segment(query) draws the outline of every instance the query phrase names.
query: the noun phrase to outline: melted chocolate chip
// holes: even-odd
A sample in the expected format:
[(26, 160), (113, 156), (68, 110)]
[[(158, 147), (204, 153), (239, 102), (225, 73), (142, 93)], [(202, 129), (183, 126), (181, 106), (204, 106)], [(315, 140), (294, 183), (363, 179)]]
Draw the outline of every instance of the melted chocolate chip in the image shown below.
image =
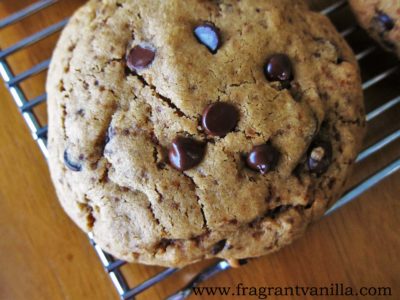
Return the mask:
[(222, 102), (218, 102), (210, 105), (204, 110), (202, 118), (202, 125), (206, 132), (209, 135), (222, 137), (234, 129), (237, 123), (239, 118), (239, 114), (236, 108), (232, 105), (227, 103)]
[(332, 147), (330, 143), (325, 141), (314, 141), (310, 147), (308, 153), (307, 162), (309, 170), (313, 173), (320, 175), (326, 172), (330, 165), (332, 160)]
[(201, 25), (197, 26), (194, 30), (194, 34), (198, 41), (209, 49), (209, 51), (213, 54), (217, 53), (217, 52), (220, 47), (221, 40), (220, 37), (219, 29), (213, 24), (209, 22), (206, 22)]
[(222, 240), (213, 245), (213, 247), (211, 249), (211, 253), (212, 255), (216, 255), (223, 250), (225, 246), (227, 241), (226, 240), (225, 238), (224, 240)]
[(248, 155), (246, 161), (248, 166), (253, 170), (258, 171), (262, 174), (266, 174), (267, 173), (275, 168), (278, 162), (280, 155), (279, 151), (275, 147), (270, 144), (262, 144), (264, 145), (255, 146)]
[(63, 157), (64, 159), (64, 163), (67, 167), (69, 169), (72, 171), (76, 172), (80, 172), (82, 169), (82, 165), (78, 162), (72, 161), (69, 156), (67, 150), (65, 150), (64, 153)]
[(178, 137), (173, 140), (172, 145), (169, 151), (169, 160), (172, 166), (180, 171), (184, 171), (194, 167), (199, 164), (202, 160), (204, 156), (205, 152), (205, 144), (190, 138)]
[(376, 17), (376, 21), (378, 21), (381, 25), (382, 31), (389, 31), (393, 29), (395, 25), (393, 20), (386, 14), (382, 12), (378, 12), (377, 16)]
[(292, 64), (288, 56), (284, 54), (273, 54), (267, 61), (264, 67), (264, 71), (266, 78), (270, 81), (278, 81), (285, 82), (289, 81), (293, 79), (293, 75)]
[(131, 49), (126, 59), (127, 63), (127, 67), (131, 70), (129, 71), (135, 72), (139, 70), (141, 70), (149, 66), (153, 61), (155, 57), (155, 51), (152, 49), (148, 47), (144, 47), (137, 45)]

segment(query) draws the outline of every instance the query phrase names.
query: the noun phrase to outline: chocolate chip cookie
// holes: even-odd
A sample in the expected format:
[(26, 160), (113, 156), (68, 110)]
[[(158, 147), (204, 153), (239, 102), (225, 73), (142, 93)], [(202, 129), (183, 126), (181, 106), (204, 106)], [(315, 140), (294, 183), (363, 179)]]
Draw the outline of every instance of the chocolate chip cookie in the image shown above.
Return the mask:
[(303, 1), (285, 0), (204, 1), (120, 0), (91, 0), (75, 14), (62, 34), (52, 60), (47, 81), (49, 124), (49, 163), (52, 177), (61, 203), (68, 214), (85, 232), (92, 232), (96, 242), (115, 256), (130, 261), (162, 266), (181, 266), (207, 258), (218, 257), (232, 260), (260, 256), (279, 249), (300, 235), (311, 221), (319, 217), (340, 195), (362, 141), (365, 123), (359, 73), (356, 61), (350, 49), (325, 16), (309, 11)]
[(371, 36), (383, 46), (387, 50), (394, 52), (400, 57), (400, 0), (348, 0), (361, 26), (369, 32)]

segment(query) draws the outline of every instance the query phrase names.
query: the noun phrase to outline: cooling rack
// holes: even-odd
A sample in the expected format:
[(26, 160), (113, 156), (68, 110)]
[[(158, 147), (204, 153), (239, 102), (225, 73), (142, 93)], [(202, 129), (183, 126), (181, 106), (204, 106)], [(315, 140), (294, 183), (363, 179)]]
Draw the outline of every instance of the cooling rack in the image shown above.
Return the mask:
[[(377, 64), (377, 59), (373, 56), (380, 51), (379, 47), (367, 38), (352, 18), (350, 23), (344, 25), (340, 22), (348, 11), (347, 2), (342, 0), (332, 3), (319, 11), (330, 17), (341, 33), (353, 47), (357, 60), (361, 63), (363, 79), (363, 88), (367, 100), (382, 96), (373, 89), (382, 84), (389, 85), (391, 90), (390, 97), (376, 101), (371, 100), (371, 104), (365, 103), (368, 109), (367, 120), (369, 125), (379, 118), (384, 118), (388, 112), (398, 111), (400, 102), (399, 73), (400, 65), (398, 60), (388, 54), (382, 54), (386, 58), (378, 64), (382, 69), (369, 67)], [(41, 125), (33, 109), (46, 101), (46, 94), (44, 93), (32, 99), (26, 97), (21, 84), (30, 78), (47, 70), (50, 60), (44, 60), (31, 68), (18, 74), (14, 74), (11, 66), (7, 61), (9, 56), (49, 37), (60, 31), (69, 20), (65, 19), (33, 34), (0, 51), (0, 74), (29, 128), (45, 157), (47, 157), (47, 125)], [(168, 268), (136, 286), (129, 286), (120, 269), (126, 262), (114, 258), (102, 250), (94, 241), (89, 233), (89, 239), (122, 300), (134, 299), (141, 293), (159, 283), (176, 272), (184, 272), (185, 270)], [(400, 169), (400, 148), (395, 149), (396, 157), (388, 164), (381, 167), (372, 174), (361, 180), (346, 192), (339, 201), (328, 210), (326, 215), (328, 215), (356, 198), (363, 193)], [(191, 294), (192, 288), (221, 272), (230, 269), (230, 265), (225, 261), (218, 261), (197, 274), (188, 284), (167, 298), (171, 300), (185, 299)], [(400, 139), (400, 122), (398, 122), (392, 130), (369, 145), (362, 151), (357, 159), (357, 165), (382, 152), (384, 148), (397, 146)], [(28, 17), (37, 13), (58, 2), (57, 0), (41, 0), (1, 20), (0, 21), (0, 30), (19, 22)]]

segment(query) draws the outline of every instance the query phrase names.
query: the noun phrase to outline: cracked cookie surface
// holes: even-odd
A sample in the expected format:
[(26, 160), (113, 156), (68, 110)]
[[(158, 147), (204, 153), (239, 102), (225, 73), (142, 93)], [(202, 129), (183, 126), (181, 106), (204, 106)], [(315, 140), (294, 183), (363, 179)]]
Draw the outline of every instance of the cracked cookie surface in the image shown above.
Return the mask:
[[(365, 126), (364, 113), (358, 68), (351, 50), (325, 17), (307, 10), (303, 1), (286, 0), (206, 1), (199, 0), (139, 1), (91, 0), (75, 14), (62, 34), (51, 63), (47, 84), (49, 121), (49, 167), (60, 201), (67, 213), (83, 230), (93, 233), (95, 241), (104, 249), (119, 258), (147, 264), (170, 266), (181, 266), (206, 258), (216, 257), (238, 259), (259, 256), (276, 250), (292, 241), (339, 196), (360, 146)], [(168, 150), (179, 135), (206, 144), (203, 158), (198, 164), (177, 171), (168, 161)], [(222, 134), (210, 135), (212, 125), (220, 123), (202, 120), (202, 113), (215, 102), (224, 102), (237, 110), (230, 127)], [(192, 32), (202, 24), (213, 24), (213, 35), (221, 40), (211, 42), (204, 36), (196, 37)], [(289, 59), (292, 69), (289, 77), (279, 65), (280, 61)], [(257, 168), (265, 159), (269, 162), (268, 172), (257, 172)], [(145, 53), (145, 60), (132, 57), (131, 52)], [(260, 152), (273, 150), (277, 155), (268, 156)], [(280, 157), (278, 161), (268, 161), (268, 157)], [(205, 130), (202, 126), (205, 122), (211, 127)], [(255, 153), (246, 163), (246, 156)], [(286, 81), (274, 81), (276, 76)]]

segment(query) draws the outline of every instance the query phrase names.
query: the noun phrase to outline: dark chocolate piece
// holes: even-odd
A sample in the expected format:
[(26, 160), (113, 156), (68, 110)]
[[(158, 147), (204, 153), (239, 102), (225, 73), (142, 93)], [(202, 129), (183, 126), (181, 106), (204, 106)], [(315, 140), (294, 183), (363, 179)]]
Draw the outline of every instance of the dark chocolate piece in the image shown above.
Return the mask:
[(127, 63), (127, 67), (133, 72), (135, 72), (139, 70), (141, 70), (149, 66), (153, 61), (155, 57), (155, 51), (152, 49), (148, 47), (143, 47), (139, 45), (137, 45), (131, 49), (126, 59)]
[(172, 166), (180, 171), (184, 171), (192, 168), (199, 164), (203, 159), (205, 152), (205, 144), (190, 138), (178, 137), (173, 140), (171, 147), (169, 151), (169, 160)]
[(262, 144), (264, 145), (255, 146), (248, 155), (246, 161), (248, 166), (253, 170), (258, 171), (262, 174), (266, 174), (267, 173), (275, 168), (278, 162), (280, 155), (279, 151), (275, 147), (270, 144)]
[(217, 53), (218, 49), (220, 48), (221, 42), (219, 30), (215, 25), (209, 22), (205, 22), (194, 29), (194, 34), (197, 40), (202, 44), (208, 48), (210, 52), (214, 54)]
[(67, 150), (65, 150), (64, 153), (63, 157), (64, 159), (64, 163), (67, 167), (69, 169), (72, 171), (76, 172), (80, 172), (82, 170), (82, 166), (80, 162), (72, 161), (71, 158), (70, 158)]
[(223, 102), (218, 102), (209, 105), (203, 112), (202, 121), (202, 125), (205, 130), (207, 134), (215, 136), (223, 137), (224, 136), (235, 128), (239, 118), (239, 114), (237, 110), (233, 105)]

